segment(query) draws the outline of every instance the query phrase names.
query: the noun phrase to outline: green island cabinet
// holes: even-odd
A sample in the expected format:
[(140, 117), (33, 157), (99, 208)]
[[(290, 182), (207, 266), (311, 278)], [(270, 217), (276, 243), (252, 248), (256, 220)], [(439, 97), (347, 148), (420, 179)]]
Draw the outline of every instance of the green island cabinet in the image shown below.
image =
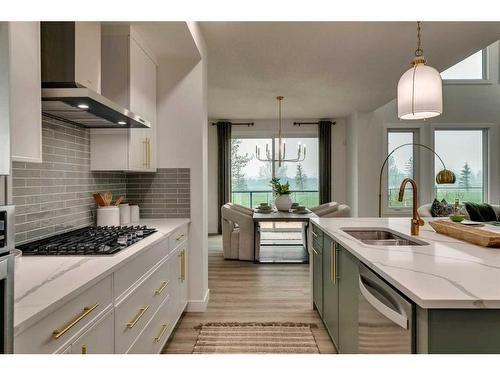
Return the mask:
[[(331, 338), (339, 353), (358, 353), (358, 306), (359, 284), (359, 260), (323, 232), (313, 224), (310, 231), (314, 233), (312, 238), (313, 254), (313, 301)], [(423, 309), (415, 304), (413, 329), (414, 351), (418, 353), (437, 354), (500, 353), (500, 309)]]
[[(321, 316), (328, 332), (338, 351), (342, 353), (356, 353), (358, 345), (357, 339), (358, 289), (358, 260), (329, 237), (322, 234), (321, 252), (316, 249), (321, 245), (313, 243), (313, 247), (317, 250), (313, 254), (313, 301)], [(313, 226), (312, 232), (320, 230)], [(323, 299), (320, 303), (320, 293)]]

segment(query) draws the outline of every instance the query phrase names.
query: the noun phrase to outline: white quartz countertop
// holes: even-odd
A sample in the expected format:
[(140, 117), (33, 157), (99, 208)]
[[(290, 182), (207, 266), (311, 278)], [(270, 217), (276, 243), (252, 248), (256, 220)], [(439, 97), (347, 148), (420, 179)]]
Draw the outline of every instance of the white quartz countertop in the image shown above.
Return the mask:
[[(429, 218), (425, 218), (426, 224), (420, 228), (420, 235), (414, 237), (429, 243), (424, 246), (388, 246), (384, 247), (365, 244), (342, 231), (342, 228), (356, 228), (367, 227), (388, 228), (409, 236), (410, 230), (410, 218), (319, 218), (310, 220), (337, 242), (422, 308), (500, 308), (500, 248), (490, 248), (482, 247), (436, 233), (427, 222)], [(500, 233), (500, 227), (489, 225), (483, 228)]]
[(189, 219), (142, 219), (137, 223), (131, 223), (155, 227), (158, 231), (114, 255), (110, 256), (28, 256), (16, 259), (15, 279), (14, 329), (17, 334), (56, 309), (81, 292), (85, 288), (94, 284), (107, 276), (139, 254), (141, 250), (167, 236), (180, 227), (189, 223)]

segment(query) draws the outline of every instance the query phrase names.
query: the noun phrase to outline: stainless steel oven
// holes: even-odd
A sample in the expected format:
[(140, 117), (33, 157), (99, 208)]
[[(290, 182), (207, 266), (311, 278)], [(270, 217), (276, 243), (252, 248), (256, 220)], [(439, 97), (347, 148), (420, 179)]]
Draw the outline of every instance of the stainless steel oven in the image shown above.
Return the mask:
[(0, 206), (0, 354), (9, 353), (13, 353), (13, 329), (14, 285), (14, 275), (15, 263), (13, 251), (14, 247), (14, 206)]
[(360, 263), (359, 270), (358, 335), (358, 353), (373, 354), (415, 353), (414, 316), (414, 304), (402, 295), (366, 266)]

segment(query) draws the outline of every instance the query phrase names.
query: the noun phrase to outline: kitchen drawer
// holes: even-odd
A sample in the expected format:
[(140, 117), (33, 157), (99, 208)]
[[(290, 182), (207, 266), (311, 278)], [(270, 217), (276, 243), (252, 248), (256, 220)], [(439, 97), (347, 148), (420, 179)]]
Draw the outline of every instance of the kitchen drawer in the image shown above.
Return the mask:
[(122, 301), (117, 306), (115, 310), (115, 328), (116, 346), (115, 344), (116, 353), (125, 353), (169, 293), (174, 281), (171, 273), (170, 256), (145, 280)]
[(180, 314), (178, 314), (172, 300), (171, 296), (168, 296), (158, 310), (152, 319), (128, 352), (130, 354), (155, 354), (161, 351), (172, 331)]
[(110, 310), (104, 317), (100, 319), (71, 345), (71, 354), (114, 354), (114, 317), (113, 310)]
[(188, 227), (189, 226), (185, 225), (178, 229), (169, 236), (169, 240), (170, 250), (174, 250), (176, 248), (185, 241), (187, 240), (188, 234)]
[(115, 300), (119, 298), (156, 265), (169, 254), (169, 238), (164, 238), (159, 242), (143, 249), (141, 254), (118, 270), (114, 274), (114, 292)]
[(95, 320), (112, 304), (112, 280), (110, 275), (86, 290), (47, 316), (15, 337), (14, 343), (15, 347), (15, 353), (54, 353), (71, 341)]

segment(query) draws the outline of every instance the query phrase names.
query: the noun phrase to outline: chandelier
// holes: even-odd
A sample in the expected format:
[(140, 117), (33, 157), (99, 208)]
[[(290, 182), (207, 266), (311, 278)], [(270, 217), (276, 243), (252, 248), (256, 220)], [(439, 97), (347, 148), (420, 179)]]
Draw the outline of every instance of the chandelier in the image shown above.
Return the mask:
[(420, 22), (417, 22), (417, 48), (415, 51), (415, 57), (411, 63), (412, 67), (405, 72), (401, 77), (398, 84), (397, 91), (398, 117), (404, 120), (416, 120), (429, 118), (439, 116), (443, 112), (442, 89), (442, 81), (439, 72), (434, 68), (426, 65), (426, 60), (423, 55), (423, 51), (421, 47), (421, 33)]
[(276, 98), (278, 102), (279, 119), (278, 124), (279, 124), (278, 135), (278, 157), (276, 160), (273, 156), (268, 144), (266, 142), (265, 154), (263, 157), (261, 154), (261, 149), (257, 144), (255, 154), (257, 160), (267, 162), (278, 162), (278, 167), (282, 166), (283, 162), (300, 162), (305, 160), (306, 154), (306, 145), (299, 143), (297, 149), (297, 158), (286, 159), (286, 145), (285, 141), (282, 141), (282, 102), (284, 98), (283, 96), (277, 96)]

